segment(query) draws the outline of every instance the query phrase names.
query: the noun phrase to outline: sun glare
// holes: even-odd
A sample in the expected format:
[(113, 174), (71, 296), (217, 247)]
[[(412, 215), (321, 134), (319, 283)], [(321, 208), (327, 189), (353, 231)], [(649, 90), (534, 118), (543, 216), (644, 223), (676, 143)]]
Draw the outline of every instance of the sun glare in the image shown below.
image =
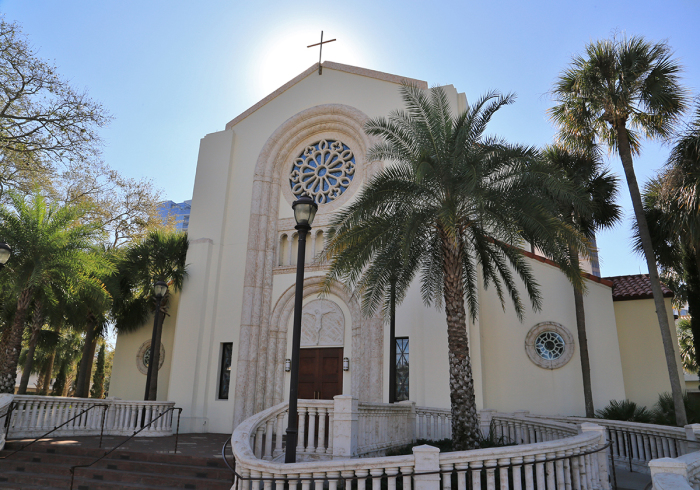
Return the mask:
[[(264, 97), (295, 77), (318, 61), (319, 53), (318, 46), (310, 48), (306, 46), (320, 42), (320, 29), (316, 30), (309, 28), (290, 28), (272, 36), (267, 42), (261, 46), (259, 56), (253, 58), (257, 66), (252, 67), (257, 76), (252, 80), (255, 84), (251, 91), (259, 99)], [(323, 46), (323, 61), (331, 61), (358, 66), (367, 67), (369, 60), (365, 54), (364, 43), (349, 31), (342, 29), (337, 30), (331, 25), (328, 30), (324, 30), (324, 41), (336, 38), (338, 40)]]

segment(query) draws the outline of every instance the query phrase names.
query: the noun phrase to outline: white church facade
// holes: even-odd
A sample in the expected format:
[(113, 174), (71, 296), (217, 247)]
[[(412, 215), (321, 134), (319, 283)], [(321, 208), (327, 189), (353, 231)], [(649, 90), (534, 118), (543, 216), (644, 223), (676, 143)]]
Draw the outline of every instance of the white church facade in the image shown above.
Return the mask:
[[(325, 168), (316, 172), (318, 212), (307, 241), (300, 383), (300, 398), (326, 398), (345, 393), (367, 402), (388, 402), (389, 393), (389, 338), (388, 327), (381, 316), (364, 317), (356, 298), (339, 283), (327, 296), (319, 296), (326, 265), (316, 260), (333, 213), (352, 200), (367, 179), (384, 164), (364, 160), (372, 141), (363, 131), (365, 121), (404, 107), (398, 90), (405, 78), (325, 61), (321, 76), (316, 64), (228, 123), (224, 129), (201, 139), (188, 233), (190, 244), (187, 261), (189, 275), (163, 326), (158, 399), (174, 401), (183, 411), (181, 430), (192, 432), (228, 432), (247, 417), (287, 399), (290, 383), (285, 361), (291, 357), (291, 335), (296, 264), (296, 235), (291, 205), (296, 198), (304, 165)], [(584, 415), (584, 402), (572, 286), (553, 263), (528, 252), (529, 261), (542, 290), (543, 308), (538, 312), (528, 311), (521, 323), (510, 305), (503, 310), (493, 289), (479, 289), (480, 312), (477, 321), (468, 324), (477, 406), (511, 412), (520, 408), (543, 414)], [(613, 399), (628, 398), (651, 407), (659, 393), (670, 390), (659, 329), (645, 277), (627, 276), (605, 280), (588, 274), (585, 303), (594, 403), (600, 409)], [(397, 309), (396, 334), (400, 344), (399, 395), (425, 407), (450, 407), (446, 322), (443, 310), (424, 307), (417, 285)], [(109, 395), (125, 399), (141, 399), (145, 383), (143, 355), (150, 344), (151, 325), (118, 337)], [(444, 87), (455, 111), (466, 108), (466, 96), (451, 86)], [(426, 81), (407, 80), (427, 89)]]

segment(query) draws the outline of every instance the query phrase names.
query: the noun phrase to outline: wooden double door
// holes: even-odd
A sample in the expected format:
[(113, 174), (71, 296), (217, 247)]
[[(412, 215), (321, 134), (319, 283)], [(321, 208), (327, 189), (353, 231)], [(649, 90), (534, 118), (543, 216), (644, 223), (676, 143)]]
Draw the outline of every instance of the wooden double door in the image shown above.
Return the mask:
[(317, 399), (332, 400), (335, 395), (342, 394), (342, 372), (343, 348), (305, 348), (300, 350), (298, 399)]

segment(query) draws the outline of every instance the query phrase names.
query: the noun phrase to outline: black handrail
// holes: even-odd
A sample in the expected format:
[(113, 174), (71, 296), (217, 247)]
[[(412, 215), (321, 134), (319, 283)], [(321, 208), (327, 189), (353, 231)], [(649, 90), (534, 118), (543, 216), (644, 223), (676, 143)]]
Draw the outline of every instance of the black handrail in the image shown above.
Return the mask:
[[(6, 459), (21, 451), (59, 429), (70, 422), (76, 419), (94, 408), (99, 407), (104, 407), (105, 409), (103, 412), (101, 425), (100, 440), (99, 447), (101, 448), (103, 436), (105, 418), (106, 412), (110, 405), (104, 404), (94, 404), (68, 420), (46, 433), (36, 438), (32, 441), (11, 453), (1, 458), (0, 459)], [(9, 432), (9, 425), (8, 430)]]
[(95, 460), (88, 464), (82, 465), (75, 465), (70, 468), (71, 477), (70, 490), (73, 489), (75, 469), (80, 468), (87, 468), (100, 461), (137, 435), (137, 434), (151, 426), (151, 424), (169, 412), (176, 410), (178, 410), (178, 415), (176, 431), (175, 446), (174, 454), (177, 453), (180, 419), (182, 408), (176, 407), (169, 407), (155, 418), (148, 421), (148, 423), (136, 431), (125, 440)]
[[(222, 447), (222, 457), (225, 464), (228, 468), (233, 474), (233, 481), (235, 481), (236, 472), (235, 471), (235, 454), (233, 457), (233, 468), (228, 462), (225, 453), (226, 446), (230, 443), (231, 443), (232, 436), (227, 439), (227, 440)], [(232, 451), (233, 453), (233, 449), (232, 447)]]

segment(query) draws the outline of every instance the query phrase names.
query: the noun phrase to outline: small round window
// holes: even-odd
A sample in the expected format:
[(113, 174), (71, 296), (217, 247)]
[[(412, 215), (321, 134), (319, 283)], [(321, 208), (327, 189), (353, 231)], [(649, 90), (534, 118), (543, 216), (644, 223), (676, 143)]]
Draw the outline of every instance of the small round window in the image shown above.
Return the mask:
[(551, 369), (556, 369), (566, 365), (573, 355), (575, 345), (573, 336), (568, 330), (560, 324), (553, 322), (542, 322), (531, 328), (526, 337), (525, 342), (525, 349), (528, 356), (531, 361), (542, 368)]

